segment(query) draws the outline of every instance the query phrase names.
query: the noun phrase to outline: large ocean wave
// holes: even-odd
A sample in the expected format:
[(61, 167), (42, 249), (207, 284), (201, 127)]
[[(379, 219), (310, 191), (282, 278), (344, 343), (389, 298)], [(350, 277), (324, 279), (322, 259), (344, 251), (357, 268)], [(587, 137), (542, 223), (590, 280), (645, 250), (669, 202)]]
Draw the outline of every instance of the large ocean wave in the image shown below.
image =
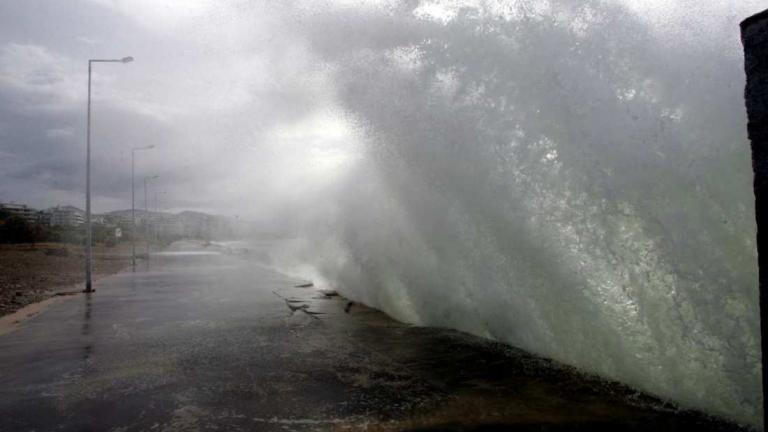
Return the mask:
[(736, 15), (716, 16), (703, 27), (656, 25), (618, 3), (589, 0), (574, 2), (411, 2), (376, 8), (314, 13), (302, 23), (312, 51), (322, 60), (348, 122), (355, 125), (363, 143), (352, 166), (326, 191), (320, 211), (305, 213), (306, 238), (312, 252), (303, 255), (320, 276), (352, 298), (364, 302), (407, 322), (455, 328), (518, 346), (695, 408), (758, 426), (762, 420), (754, 212), (749, 151), (742, 96), (743, 76)]

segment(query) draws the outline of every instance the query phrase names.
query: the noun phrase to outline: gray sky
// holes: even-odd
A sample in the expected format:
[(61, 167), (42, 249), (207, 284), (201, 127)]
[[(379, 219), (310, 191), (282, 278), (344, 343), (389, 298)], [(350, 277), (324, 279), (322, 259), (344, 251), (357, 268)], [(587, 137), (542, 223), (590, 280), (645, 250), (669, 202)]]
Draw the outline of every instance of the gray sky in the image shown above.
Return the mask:
[[(14, 201), (40, 208), (58, 204), (83, 206), (85, 131), (86, 68), (88, 58), (134, 56), (134, 64), (97, 64), (94, 79), (93, 154), (95, 212), (130, 207), (130, 148), (155, 144), (157, 149), (137, 154), (137, 177), (160, 174), (155, 186), (161, 207), (168, 210), (193, 209), (231, 214), (256, 214), (301, 201), (337, 174), (359, 154), (359, 137), (338, 101), (333, 76), (338, 73), (339, 58), (351, 49), (374, 49), (408, 40), (410, 27), (387, 23), (372, 31), (380, 23), (366, 14), (377, 8), (413, 7), (420, 2), (298, 1), (283, 2), (242, 0), (225, 2), (206, 0), (165, 1), (151, 0), (4, 0), (0, 5), (0, 201)], [(661, 23), (658, 30), (686, 38), (711, 27), (701, 22), (718, 22), (723, 13), (742, 15), (759, 10), (758, 3), (699, 10), (695, 26), (686, 26), (685, 15), (696, 2), (628, 1), (629, 6), (646, 20)], [(440, 2), (424, 0), (419, 8), (420, 15), (440, 23), (468, 1), (455, 0)]]
[(130, 207), (130, 148), (154, 144), (155, 150), (137, 153), (137, 176), (160, 174), (156, 186), (163, 209), (196, 209), (234, 214), (255, 212), (323, 180), (316, 176), (338, 162), (339, 154), (335, 146), (349, 134), (335, 113), (326, 79), (299, 37), (284, 29), (289, 22), (282, 7), (265, 7), (263, 2), (229, 2), (224, 6), (205, 1), (172, 2), (103, 0), (17, 0), (0, 4), (0, 201), (14, 201), (40, 207), (61, 204), (83, 205), (87, 59), (132, 56), (137, 60), (130, 64), (96, 64), (94, 77), (93, 126), (94, 207), (97, 212)]

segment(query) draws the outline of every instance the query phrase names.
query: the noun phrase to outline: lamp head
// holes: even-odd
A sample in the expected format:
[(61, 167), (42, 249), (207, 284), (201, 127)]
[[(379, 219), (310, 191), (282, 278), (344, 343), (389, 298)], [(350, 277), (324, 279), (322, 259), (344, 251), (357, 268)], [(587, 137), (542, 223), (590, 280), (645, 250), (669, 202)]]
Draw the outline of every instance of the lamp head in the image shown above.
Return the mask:
[(128, 56), (123, 58), (120, 60), (124, 63), (129, 63), (133, 61), (135, 59), (132, 56)]

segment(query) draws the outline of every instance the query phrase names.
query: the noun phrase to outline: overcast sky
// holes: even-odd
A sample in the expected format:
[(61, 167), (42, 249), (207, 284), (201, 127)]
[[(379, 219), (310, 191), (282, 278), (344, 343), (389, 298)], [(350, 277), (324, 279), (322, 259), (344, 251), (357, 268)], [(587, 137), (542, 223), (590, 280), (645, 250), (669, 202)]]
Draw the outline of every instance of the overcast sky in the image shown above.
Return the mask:
[(261, 2), (229, 2), (224, 6), (205, 1), (162, 2), (150, 0), (13, 0), (0, 3), (0, 201), (14, 201), (40, 208), (58, 204), (73, 204), (83, 208), (87, 58), (135, 57), (133, 64), (96, 64), (93, 82), (93, 184), (95, 212), (130, 207), (130, 149), (154, 144), (157, 149), (136, 153), (137, 194), (142, 198), (142, 177), (159, 174), (153, 188), (163, 209), (195, 209), (232, 214), (252, 212), (318, 181), (317, 172), (332, 170), (339, 161), (338, 143), (349, 134), (336, 112), (324, 74), (304, 48), (303, 40), (284, 28), (301, 24), (281, 7), (267, 7)]
[[(132, 64), (96, 64), (93, 83), (93, 171), (94, 210), (98, 212), (130, 207), (130, 149), (154, 144), (157, 149), (137, 153), (137, 195), (142, 198), (141, 178), (159, 173), (153, 187), (160, 208), (170, 210), (193, 209), (229, 214), (254, 214), (288, 200), (298, 200), (354, 160), (359, 136), (337, 104), (331, 71), (323, 60), (344, 51), (344, 45), (364, 44), (365, 29), (356, 28), (357, 34), (346, 36), (337, 24), (359, 19), (362, 10), (414, 5), (420, 2), (299, 1), (119, 0), (6, 0), (0, 3), (0, 201), (13, 201), (39, 208), (60, 204), (84, 205), (85, 106), (88, 58), (136, 57)], [(680, 1), (675, 7), (663, 6), (666, 2), (647, 0), (628, 2), (644, 19), (666, 21), (665, 29), (677, 31), (690, 2)], [(438, 21), (450, 13), (430, 1), (424, 1), (420, 11)], [(756, 1), (747, 7), (714, 8), (712, 14), (757, 12)], [(331, 9), (338, 10), (336, 23), (312, 18)], [(335, 33), (334, 45), (318, 43), (326, 31)], [(701, 26), (679, 34), (703, 31)], [(707, 19), (706, 9), (697, 22)]]

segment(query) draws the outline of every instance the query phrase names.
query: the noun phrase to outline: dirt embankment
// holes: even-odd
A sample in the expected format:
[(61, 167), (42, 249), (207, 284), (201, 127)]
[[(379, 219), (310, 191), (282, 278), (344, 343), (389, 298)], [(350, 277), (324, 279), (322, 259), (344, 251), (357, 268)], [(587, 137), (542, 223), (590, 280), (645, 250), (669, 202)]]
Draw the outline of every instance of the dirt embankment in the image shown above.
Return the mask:
[[(44, 300), (58, 291), (73, 290), (80, 288), (74, 285), (84, 283), (84, 252), (82, 246), (54, 243), (40, 243), (42, 244), (0, 245), (0, 316), (11, 313), (29, 304)], [(94, 255), (93, 270), (96, 277), (115, 273), (130, 266), (131, 258), (131, 244), (120, 244), (112, 247), (98, 245), (94, 246)]]

